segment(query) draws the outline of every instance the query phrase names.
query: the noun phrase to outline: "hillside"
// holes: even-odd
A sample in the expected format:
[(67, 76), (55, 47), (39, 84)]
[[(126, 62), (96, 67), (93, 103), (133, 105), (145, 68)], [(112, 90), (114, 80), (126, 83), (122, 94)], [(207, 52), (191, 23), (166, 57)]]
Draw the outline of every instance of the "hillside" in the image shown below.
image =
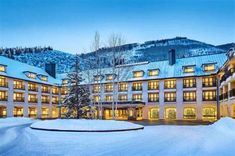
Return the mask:
[[(190, 39), (183, 37), (176, 37), (176, 38), (160, 40), (147, 41), (141, 44), (137, 43), (123, 45), (115, 49), (116, 53), (121, 57), (124, 63), (132, 63), (146, 61), (151, 61), (166, 60), (167, 58), (169, 49), (175, 49), (177, 58), (189, 57), (193, 56), (214, 54), (219, 53), (225, 53), (229, 49), (231, 44), (222, 45), (216, 46), (198, 41)], [(50, 46), (45, 48), (26, 48), (26, 50), (14, 50), (14, 48), (9, 48), (12, 50), (0, 49), (0, 54), (25, 63), (42, 68), (44, 68), (45, 63), (49, 62), (53, 62), (57, 64), (57, 73), (64, 73), (70, 71), (72, 65), (74, 61), (74, 55), (56, 50), (53, 50)], [(107, 67), (111, 65), (113, 52), (112, 54), (113, 48), (109, 48), (103, 47), (98, 52), (101, 62), (101, 67)], [(93, 62), (96, 66), (96, 56), (95, 52), (89, 52), (91, 53), (81, 54), (82, 67), (88, 68), (86, 61)]]

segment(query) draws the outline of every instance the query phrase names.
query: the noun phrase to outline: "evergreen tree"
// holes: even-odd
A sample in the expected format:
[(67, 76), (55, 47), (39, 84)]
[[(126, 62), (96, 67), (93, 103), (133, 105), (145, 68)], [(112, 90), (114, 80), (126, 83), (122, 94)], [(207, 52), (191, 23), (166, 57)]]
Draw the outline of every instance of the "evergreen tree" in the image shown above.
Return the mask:
[(88, 114), (89, 109), (90, 97), (89, 99), (90, 94), (88, 86), (80, 84), (82, 80), (82, 78), (79, 60), (80, 59), (78, 55), (76, 55), (75, 60), (75, 62), (72, 68), (72, 72), (68, 73), (67, 77), (69, 81), (68, 92), (67, 96), (65, 98), (62, 103), (63, 107), (64, 107), (68, 110), (67, 111), (65, 115), (68, 118), (79, 118), (86, 117), (87, 112)]

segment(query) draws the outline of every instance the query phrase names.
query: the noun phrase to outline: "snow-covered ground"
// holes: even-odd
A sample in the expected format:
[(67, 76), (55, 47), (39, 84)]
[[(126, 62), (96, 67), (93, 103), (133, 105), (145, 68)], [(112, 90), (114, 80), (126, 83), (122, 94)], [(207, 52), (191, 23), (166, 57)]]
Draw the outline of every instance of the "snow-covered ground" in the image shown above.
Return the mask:
[[(224, 118), (212, 125), (208, 126), (145, 126), (144, 130), (123, 132), (103, 133), (91, 133), (57, 132), (33, 130), (28, 127), (22, 127), (16, 130), (16, 135), (21, 136), (10, 144), (6, 144), (4, 149), (0, 144), (0, 155), (75, 155), (123, 155), (121, 156), (130, 155), (161, 155), (181, 156), (183, 155), (216, 156), (235, 155), (234, 147), (235, 137), (235, 120), (228, 118)], [(0, 127), (0, 131), (5, 128), (4, 127)], [(12, 135), (8, 133), (4, 135)], [(9, 129), (13, 131), (16, 129)]]
[(112, 131), (119, 130), (138, 129), (143, 128), (143, 126), (132, 123), (125, 121), (104, 120), (87, 120), (83, 119), (79, 120), (73, 119), (59, 119), (55, 120), (50, 120), (40, 121), (32, 124), (31, 127), (34, 128), (40, 129), (55, 130), (60, 130), (87, 131)]

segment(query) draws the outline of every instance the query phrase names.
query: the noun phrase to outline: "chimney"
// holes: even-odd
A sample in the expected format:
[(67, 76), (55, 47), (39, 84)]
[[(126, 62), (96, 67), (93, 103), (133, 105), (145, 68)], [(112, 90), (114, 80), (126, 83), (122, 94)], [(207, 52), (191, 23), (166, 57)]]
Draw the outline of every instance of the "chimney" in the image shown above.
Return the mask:
[(174, 65), (176, 62), (175, 49), (170, 49), (168, 53), (169, 65)]
[(45, 66), (45, 71), (51, 76), (55, 78), (56, 78), (56, 64), (54, 63), (46, 63)]

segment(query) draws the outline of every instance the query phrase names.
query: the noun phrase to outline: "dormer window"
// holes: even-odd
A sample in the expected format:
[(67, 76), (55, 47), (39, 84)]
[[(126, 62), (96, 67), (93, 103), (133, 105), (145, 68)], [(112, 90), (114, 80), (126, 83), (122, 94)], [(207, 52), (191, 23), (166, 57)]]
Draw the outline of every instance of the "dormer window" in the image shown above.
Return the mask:
[(68, 79), (63, 79), (62, 81), (62, 85), (67, 85), (68, 83)]
[(159, 71), (161, 70), (158, 69), (152, 69), (148, 70), (148, 76), (158, 76), (159, 75)]
[(36, 75), (38, 74), (31, 72), (28, 71), (24, 72), (27, 77), (32, 79), (36, 79)]
[(215, 71), (215, 64), (214, 63), (212, 64), (204, 64), (203, 67), (205, 72), (208, 72)]
[(38, 75), (38, 78), (43, 81), (48, 81), (48, 76), (44, 75), (40, 75), (42, 74)]
[(102, 76), (100, 75), (95, 75), (94, 77), (94, 81), (101, 81), (102, 80)]
[(133, 71), (133, 77), (135, 78), (139, 78), (144, 76), (144, 71)]
[(1, 65), (0, 63), (0, 72), (6, 72), (6, 66), (5, 65)]
[(115, 75), (113, 74), (107, 74), (106, 76), (106, 80), (109, 81), (114, 79), (115, 77)]
[(195, 65), (192, 65), (188, 66), (184, 66), (183, 68), (183, 72), (186, 73), (194, 73), (195, 71)]

